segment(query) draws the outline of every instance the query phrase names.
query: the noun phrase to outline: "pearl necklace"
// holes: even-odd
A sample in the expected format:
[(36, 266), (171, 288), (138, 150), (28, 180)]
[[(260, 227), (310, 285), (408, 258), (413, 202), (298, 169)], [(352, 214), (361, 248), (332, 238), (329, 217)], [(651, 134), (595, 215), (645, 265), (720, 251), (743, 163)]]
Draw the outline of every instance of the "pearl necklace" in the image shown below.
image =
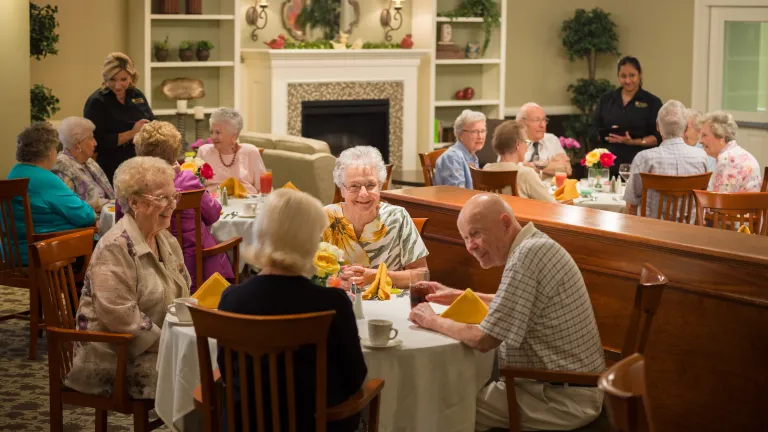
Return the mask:
[(221, 152), (219, 152), (219, 155), (220, 161), (224, 166), (228, 168), (234, 165), (236, 158), (238, 152), (240, 147), (238, 144), (236, 144), (235, 151), (233, 158), (230, 164), (226, 164), (223, 159)]

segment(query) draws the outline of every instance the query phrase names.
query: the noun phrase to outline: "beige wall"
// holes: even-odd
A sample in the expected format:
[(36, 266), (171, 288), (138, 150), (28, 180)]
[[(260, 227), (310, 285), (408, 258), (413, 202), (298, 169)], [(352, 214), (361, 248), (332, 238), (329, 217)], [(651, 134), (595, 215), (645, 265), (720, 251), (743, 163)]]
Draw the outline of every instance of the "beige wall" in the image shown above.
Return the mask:
[(60, 100), (60, 110), (52, 119), (59, 120), (69, 116), (81, 115), (86, 98), (101, 84), (101, 68), (104, 60), (110, 52), (127, 50), (127, 11), (128, 0), (34, 0), (39, 4), (49, 4), (58, 6), (59, 10), (57, 17), (60, 25), (57, 31), (59, 35), (58, 55), (47, 57), (39, 61), (30, 58), (31, 78), (33, 83), (41, 83), (51, 88), (53, 92)]
[[(588, 76), (585, 62), (570, 63), (562, 47), (560, 31), (561, 23), (572, 16), (577, 8), (589, 9), (598, 6), (610, 13), (618, 28), (621, 54), (637, 56), (643, 67), (645, 88), (663, 100), (677, 99), (689, 106), (691, 100), (692, 55), (693, 43), (693, 0), (643, 0), (639, 1), (615, 0), (539, 0), (532, 2), (516, 0), (508, 4), (506, 107), (515, 107), (532, 100), (543, 106), (569, 106), (567, 86), (579, 78)], [(615, 58), (603, 58), (599, 66), (598, 77), (615, 81)]]
[(5, 179), (10, 169), (15, 163), (15, 137), (30, 121), (30, 73), (28, 60), (29, 56), (29, 4), (27, 0), (2, 0), (0, 4), (0, 57), (0, 78), (0, 92), (3, 96), (3, 102), (0, 106), (0, 117), (3, 123), (0, 132), (0, 178)]

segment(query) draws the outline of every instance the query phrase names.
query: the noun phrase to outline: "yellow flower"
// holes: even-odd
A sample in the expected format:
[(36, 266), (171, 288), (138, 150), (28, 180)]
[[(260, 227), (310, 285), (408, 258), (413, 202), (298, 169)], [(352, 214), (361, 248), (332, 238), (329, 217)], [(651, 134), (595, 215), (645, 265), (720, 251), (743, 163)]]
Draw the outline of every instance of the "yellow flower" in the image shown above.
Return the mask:
[(187, 170), (196, 173), (198, 169), (197, 165), (193, 162), (185, 162), (185, 163), (181, 165), (181, 170)]
[(340, 269), (339, 263), (336, 257), (330, 252), (320, 250), (316, 254), (313, 261), (314, 266), (316, 270), (316, 276), (321, 277), (327, 277), (336, 274)]
[(587, 166), (591, 166), (590, 167), (599, 161), (599, 155), (597, 152), (593, 151), (586, 155), (586, 162)]

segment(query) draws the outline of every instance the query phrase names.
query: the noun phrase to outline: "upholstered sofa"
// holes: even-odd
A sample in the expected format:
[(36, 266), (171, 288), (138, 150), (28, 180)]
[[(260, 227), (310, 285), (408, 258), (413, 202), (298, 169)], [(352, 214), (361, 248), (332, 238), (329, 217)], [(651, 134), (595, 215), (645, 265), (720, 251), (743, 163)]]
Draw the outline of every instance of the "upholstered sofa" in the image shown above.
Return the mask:
[(248, 132), (240, 133), (239, 141), (244, 144), (251, 144), (264, 149), (262, 156), (265, 166), (273, 171), (273, 187), (279, 187), (290, 181), (300, 190), (308, 193), (318, 198), (324, 205), (329, 204), (333, 201), (335, 188), (332, 175), (336, 159), (331, 153), (328, 144), (323, 141), (295, 136)]

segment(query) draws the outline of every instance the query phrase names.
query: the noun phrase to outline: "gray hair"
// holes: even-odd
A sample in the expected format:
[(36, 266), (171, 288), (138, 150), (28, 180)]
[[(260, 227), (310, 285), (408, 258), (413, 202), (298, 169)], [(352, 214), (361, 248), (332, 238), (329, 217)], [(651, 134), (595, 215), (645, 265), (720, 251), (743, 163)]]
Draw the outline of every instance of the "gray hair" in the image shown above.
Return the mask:
[(735, 140), (738, 126), (732, 115), (730, 113), (723, 111), (715, 111), (705, 115), (700, 121), (700, 125), (709, 124), (711, 128), (713, 135), (718, 138), (724, 138), (726, 142), (729, 142)]
[(687, 121), (691, 121), (695, 129), (699, 131), (701, 127), (701, 122), (703, 115), (700, 110), (690, 109), (686, 109), (686, 117)]
[(486, 121), (486, 116), (482, 112), (474, 111), (466, 109), (457, 117), (454, 123), (454, 133), (457, 138), (467, 125), (473, 123), (481, 121)]
[(58, 149), (61, 144), (56, 130), (49, 122), (36, 122), (24, 129), (17, 137), (17, 145), (16, 158), (19, 163), (36, 163), (44, 160), (50, 155), (51, 149)]
[(113, 182), (115, 191), (116, 199), (124, 213), (133, 214), (129, 201), (131, 197), (145, 194), (166, 184), (173, 184), (175, 176), (175, 172), (172, 166), (162, 159), (156, 157), (142, 156), (138, 156), (127, 160), (118, 167), (115, 173)]
[(528, 102), (521, 106), (516, 115), (516, 116), (515, 120), (519, 122), (520, 121), (526, 118), (526, 115), (529, 110), (533, 108), (538, 108), (544, 110), (541, 106), (534, 102)]
[(370, 146), (357, 146), (344, 150), (337, 159), (333, 173), (334, 182), (340, 189), (345, 185), (343, 184), (345, 170), (351, 166), (372, 168), (380, 184), (383, 184), (386, 180), (387, 175), (386, 171), (386, 167), (381, 154), (378, 149)]
[(211, 114), (209, 122), (211, 126), (215, 123), (227, 123), (238, 136), (243, 128), (244, 123), (242, 117), (238, 111), (232, 108), (218, 108)]
[(62, 120), (58, 128), (58, 136), (64, 147), (64, 148), (72, 150), (76, 145), (76, 144), (88, 138), (92, 134), (95, 129), (95, 125), (91, 120), (81, 117), (72, 116), (74, 117), (68, 117)]
[(668, 100), (660, 109), (657, 116), (660, 132), (664, 139), (671, 138), (682, 137), (687, 126), (687, 119), (685, 106), (680, 102), (676, 100)]

